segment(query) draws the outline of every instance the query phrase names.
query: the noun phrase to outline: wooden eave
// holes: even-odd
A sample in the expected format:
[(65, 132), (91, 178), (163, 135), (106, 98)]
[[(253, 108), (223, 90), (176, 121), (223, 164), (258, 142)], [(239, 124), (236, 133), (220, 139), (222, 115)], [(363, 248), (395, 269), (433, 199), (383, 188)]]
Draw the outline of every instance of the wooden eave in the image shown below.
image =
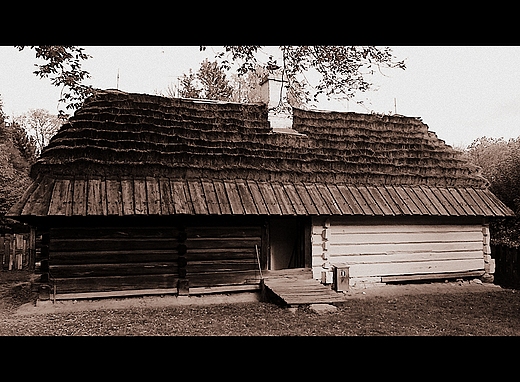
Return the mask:
[(7, 215), (12, 218), (36, 216), (121, 216), (220, 215), (244, 215), (307, 216), (311, 215), (336, 216), (347, 215), (388, 216), (410, 215), (433, 216), (472, 216), (495, 217), (514, 216), (513, 212), (487, 189), (468, 187), (449, 187), (390, 185), (360, 185), (324, 183), (261, 181), (237, 179), (224, 180), (195, 178), (191, 179), (160, 177), (65, 177), (55, 179), (49, 176), (42, 176), (33, 183), (26, 193)]

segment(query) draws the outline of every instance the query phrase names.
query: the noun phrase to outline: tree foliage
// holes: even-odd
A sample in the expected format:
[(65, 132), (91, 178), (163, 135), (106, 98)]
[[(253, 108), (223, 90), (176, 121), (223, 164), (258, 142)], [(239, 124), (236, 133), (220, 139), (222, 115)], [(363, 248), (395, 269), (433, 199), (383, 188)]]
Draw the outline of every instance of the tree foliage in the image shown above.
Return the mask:
[[(517, 216), (520, 216), (520, 195), (518, 191), (520, 188), (520, 137), (506, 141), (502, 138), (493, 138), (483, 137), (476, 140), (467, 148), (465, 153), (468, 159), (473, 163), (481, 167), (483, 176), (490, 182), (489, 189), (503, 202), (514, 211)], [(520, 218), (499, 219), (495, 220), (490, 224), (492, 231), (492, 239), (494, 243), (515, 246), (520, 245)]]
[[(49, 78), (52, 85), (62, 88), (59, 102), (66, 103), (66, 109), (75, 109), (80, 106), (84, 99), (93, 92), (93, 87), (81, 83), (86, 79), (90, 78), (90, 74), (86, 71), (82, 69), (82, 62), (92, 57), (85, 53), (83, 48), (75, 46), (30, 46), (30, 49), (34, 49), (36, 54), (36, 58), (44, 61), (42, 65), (36, 64), (37, 69), (33, 73), (41, 78)], [(26, 46), (16, 46), (20, 51), (26, 48)], [(59, 110), (60, 115), (66, 116), (67, 115), (63, 110)]]
[(226, 74), (216, 61), (211, 62), (206, 59), (201, 64), (197, 72), (195, 73), (190, 69), (189, 73), (183, 75), (180, 80), (179, 87), (179, 96), (185, 98), (196, 98), (218, 100), (230, 100), (233, 94), (233, 89)]
[(58, 116), (52, 114), (48, 111), (44, 109), (31, 109), (26, 113), (16, 118), (15, 117), (15, 122), (21, 126), (32, 138), (33, 136), (36, 147), (36, 153), (39, 155), (43, 149), (49, 142), (52, 137), (56, 134), (63, 122), (63, 119)]
[[(359, 91), (363, 92), (369, 90), (373, 84), (368, 80), (371, 75), (386, 68), (406, 68), (404, 60), (398, 60), (392, 53), (390, 47), (358, 46), (279, 46), (282, 59), (280, 64), (273, 60), (272, 55), (266, 63), (260, 63), (257, 57), (262, 46), (224, 46), (224, 51), (217, 53), (216, 58), (220, 60), (222, 68), (230, 70), (234, 64), (238, 64), (237, 73), (243, 75), (254, 70), (259, 64), (269, 70), (280, 68), (291, 89), (297, 93), (298, 98), (303, 99), (307, 103), (312, 100), (317, 101), (318, 97), (323, 94), (329, 98), (336, 96), (351, 98)], [(310, 84), (305, 75), (311, 71), (318, 74), (319, 80), (317, 84)], [(201, 50), (206, 49), (202, 45)]]
[(0, 227), (6, 224), (5, 214), (23, 194), (31, 181), (29, 175), (30, 165), (35, 158), (34, 151), (31, 152), (31, 139), (26, 135), (24, 130), (14, 123), (10, 124), (6, 119), (2, 109), (2, 104), (0, 100)]

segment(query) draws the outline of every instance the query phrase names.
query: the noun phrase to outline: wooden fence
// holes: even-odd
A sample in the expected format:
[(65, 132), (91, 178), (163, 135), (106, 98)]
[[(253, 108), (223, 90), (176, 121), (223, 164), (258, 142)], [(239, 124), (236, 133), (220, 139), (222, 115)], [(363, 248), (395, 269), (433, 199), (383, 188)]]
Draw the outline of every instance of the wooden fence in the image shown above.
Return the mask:
[(36, 245), (35, 240), (35, 233), (33, 229), (28, 233), (10, 233), (0, 234), (0, 271), (34, 269), (35, 249)]
[(514, 247), (491, 245), (491, 252), (492, 256), (495, 260), (495, 264), (494, 283), (505, 287), (520, 288), (520, 247)]

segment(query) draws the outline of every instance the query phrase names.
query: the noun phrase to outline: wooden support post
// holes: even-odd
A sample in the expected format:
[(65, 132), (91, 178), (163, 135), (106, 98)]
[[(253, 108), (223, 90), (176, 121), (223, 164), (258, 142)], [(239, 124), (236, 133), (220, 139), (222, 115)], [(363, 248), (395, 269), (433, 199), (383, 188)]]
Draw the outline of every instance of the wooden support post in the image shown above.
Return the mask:
[(41, 248), (41, 282), (45, 283), (49, 281), (49, 253), (50, 235), (48, 229), (42, 233)]
[(179, 227), (178, 242), (177, 250), (178, 252), (178, 269), (179, 279), (177, 287), (178, 289), (178, 295), (189, 295), (189, 281), (187, 278), (187, 261), (186, 257), (187, 249), (185, 242), (187, 238), (185, 227)]
[(33, 271), (34, 271), (35, 266), (36, 248), (36, 228), (33, 226), (30, 227), (29, 238), (29, 242), (28, 257), (27, 262), (28, 270)]
[(8, 270), (12, 270), (13, 266), (14, 258), (14, 239), (12, 234), (6, 234), (7, 244), (7, 259), (6, 257), (7, 266)]

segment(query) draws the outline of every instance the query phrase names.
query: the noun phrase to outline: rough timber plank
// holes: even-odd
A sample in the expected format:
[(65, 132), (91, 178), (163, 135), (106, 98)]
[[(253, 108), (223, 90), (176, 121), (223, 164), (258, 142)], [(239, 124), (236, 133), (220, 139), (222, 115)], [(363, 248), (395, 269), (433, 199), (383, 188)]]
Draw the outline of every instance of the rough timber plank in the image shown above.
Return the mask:
[(447, 200), (449, 204), (453, 209), (457, 215), (464, 216), (466, 215), (466, 213), (462, 207), (460, 206), (458, 202), (453, 196), (448, 189), (449, 188), (441, 188), (439, 189), (443, 197)]
[(316, 303), (337, 303), (346, 301), (343, 294), (337, 293), (328, 286), (323, 285), (318, 281), (312, 278), (312, 274), (310, 270), (304, 270), (299, 269), (295, 270), (289, 270), (285, 276), (283, 271), (272, 273), (268, 272), (263, 280), (263, 287), (267, 294), (270, 292), (282, 300), (285, 305), (296, 305)]
[(171, 191), (170, 182), (168, 178), (159, 178), (159, 187), (161, 203), (161, 211), (163, 215), (171, 215), (175, 214), (174, 204), (172, 200), (172, 195)]
[(494, 211), (490, 208), (488, 206), (485, 200), (483, 200), (477, 192), (472, 188), (467, 188), (466, 191), (468, 192), (475, 202), (478, 205), (484, 216), (493, 216), (495, 215)]
[(476, 192), (480, 197), (487, 205), (488, 207), (492, 209), (495, 215), (499, 215), (502, 214), (506, 216), (507, 216), (511, 215), (512, 211), (508, 211), (504, 205), (492, 194), (487, 190), (482, 190), (478, 189), (480, 190), (476, 190)]
[(426, 215), (438, 215), (438, 212), (434, 205), (432, 204), (427, 196), (423, 191), (422, 188), (415, 186), (416, 187), (411, 187), (411, 189), (415, 194), (418, 201), (416, 204), (418, 205), (422, 213)]
[(254, 215), (258, 214), (258, 211), (255, 205), (255, 203), (247, 185), (244, 180), (237, 180), (236, 183), (239, 195), (241, 199), (245, 214), (249, 215), (253, 214)]
[(74, 185), (73, 196), (74, 194), (73, 203), (73, 215), (85, 216), (87, 207), (86, 202), (87, 193), (86, 186), (86, 179), (74, 179)]
[(278, 205), (274, 191), (270, 183), (266, 182), (257, 182), (258, 186), (266, 205), (270, 215), (281, 215), (281, 210), (279, 205)]
[(194, 209), (195, 214), (208, 214), (207, 205), (204, 196), (204, 192), (201, 183), (198, 181), (187, 181), (189, 192)]
[(191, 200), (189, 203), (189, 197), (186, 196), (185, 182), (180, 180), (171, 180), (170, 182), (173, 196), (172, 199), (174, 204), (174, 208), (177, 214), (188, 214), (192, 213), (192, 207)]
[(475, 214), (476, 215), (486, 215), (486, 213), (482, 210), (477, 202), (475, 202), (468, 190), (464, 188), (459, 188), (457, 189), (462, 198), (467, 205)]
[(388, 193), (399, 210), (399, 215), (412, 215), (411, 211), (403, 201), (401, 197), (399, 195), (394, 187), (390, 185), (386, 186), (383, 186)]
[(215, 189), (213, 184), (212, 182), (207, 180), (203, 180), (202, 185), (205, 197), (207, 203), (208, 213), (210, 214), (214, 214), (218, 215), (220, 214), (220, 210)]
[(320, 194), (320, 195), (323, 199), (327, 205), (333, 215), (340, 215), (343, 213), (342, 212), (333, 196), (325, 184), (317, 184), (316, 187)]
[(240, 195), (238, 191), (236, 183), (228, 181), (224, 181), (224, 187), (228, 196), (229, 201), (231, 208), (233, 214), (243, 215), (245, 212), (241, 202)]
[(472, 277), (478, 277), (482, 276), (485, 272), (481, 270), (477, 270), (477, 271), (457, 272), (431, 274), (400, 275), (394, 276), (381, 276), (381, 282), (385, 283), (396, 282), (409, 281), (422, 280), (445, 279), (455, 278)]
[[(421, 211), (415, 203), (414, 200), (416, 198), (412, 191), (408, 187), (400, 186), (394, 186), (394, 188), (406, 207), (409, 209), (412, 214), (417, 215), (421, 214)], [(413, 194), (408, 194), (411, 192)]]
[(118, 180), (114, 179), (106, 179), (106, 187), (107, 209), (107, 215), (116, 215), (121, 216), (123, 213), (122, 209), (121, 190), (121, 184)]
[(253, 180), (247, 180), (246, 182), (249, 189), (258, 212), (261, 215), (267, 215), (270, 213), (269, 212), (258, 187), (257, 183)]
[(51, 197), (48, 214), (51, 215), (61, 215), (70, 216), (72, 211), (71, 210), (71, 194), (70, 196), (71, 188), (71, 181), (67, 179), (64, 179), (55, 181), (54, 189)]
[(458, 203), (458, 204), (464, 211), (466, 216), (467, 215), (475, 215), (474, 211), (471, 208), (466, 202), (457, 189), (453, 188), (448, 188), (448, 190), (452, 196)]
[(273, 182), (272, 187), (279, 205), (280, 206), (281, 214), (284, 215), (294, 215), (295, 213), (291, 202), (287, 196), (285, 192), (284, 188), (281, 184), (277, 182)]
[(384, 215), (384, 214), (376, 200), (374, 198), (371, 191), (372, 190), (365, 186), (358, 186), (358, 189), (370, 208), (373, 212), (374, 215)]
[(330, 210), (328, 205), (325, 200), (321, 197), (321, 193), (319, 189), (317, 189), (316, 185), (311, 183), (303, 183), (314, 204), (320, 215), (321, 214), (329, 215), (331, 214), (331, 210)]
[(124, 215), (134, 215), (133, 183), (131, 179), (121, 179), (121, 190), (122, 210)]
[(391, 211), (391, 215), (401, 215), (402, 213), (398, 206), (390, 194), (386, 186), (378, 186), (377, 189), (388, 207)]
[(161, 215), (161, 203), (158, 179), (151, 177), (146, 177), (146, 186), (148, 206), (148, 211), (150, 215)]
[(457, 210), (453, 207), (451, 203), (444, 195), (444, 194), (441, 189), (436, 187), (432, 187), (431, 190), (439, 202), (446, 211), (449, 216), (458, 216), (459, 214)]
[(283, 187), (291, 204), (297, 215), (305, 215), (308, 213), (307, 212), (296, 190), (294, 185), (290, 183), (285, 183), (284, 182)]
[(430, 203), (434, 206), (437, 211), (438, 214), (442, 216), (447, 216), (450, 214), (449, 213), (444, 206), (438, 199), (434, 192), (429, 187), (425, 186), (420, 186), (421, 189), (428, 199)]
[(315, 206), (312, 200), (305, 187), (302, 183), (295, 183), (294, 185), (297, 192), (306, 210), (309, 215), (318, 215), (318, 211)]
[(105, 193), (102, 194), (102, 185), (105, 185), (101, 181), (101, 179), (93, 178), (87, 182), (88, 195), (87, 202), (87, 215), (92, 215), (96, 216), (103, 215), (104, 211), (106, 215), (106, 203), (104, 209), (103, 206), (104, 202), (103, 197)]
[(134, 191), (135, 213), (137, 215), (144, 215), (148, 214), (148, 202), (146, 194), (146, 186), (145, 179), (140, 179), (136, 178), (134, 181)]
[(382, 212), (383, 215), (394, 215), (394, 213), (392, 209), (386, 201), (384, 197), (381, 193), (380, 191), (380, 187), (370, 186), (366, 186), (366, 187), (370, 194), (372, 198), (376, 201), (377, 205)]
[(38, 184), (37, 180), (32, 182), (31, 183), (28, 189), (26, 189), (24, 193), (20, 199), (15, 203), (9, 212), (10, 215), (15, 216), (23, 214), (23, 211), (28, 207), (27, 203), (33, 193), (36, 189), (39, 183)]
[(338, 185), (337, 187), (343, 197), (354, 215), (363, 215), (364, 213), (363, 209), (360, 206), (356, 199), (352, 194), (347, 186), (343, 185)]
[(228, 215), (232, 213), (230, 204), (227, 195), (224, 184), (222, 181), (218, 180), (214, 180), (213, 183), (219, 206), (220, 206), (221, 213), (224, 215)]
[(348, 203), (346, 201), (341, 192), (336, 185), (332, 184), (328, 184), (330, 185), (327, 185), (328, 189), (332, 196), (336, 204), (336, 205), (343, 215), (351, 215), (354, 213), (352, 209)]
[(348, 188), (353, 197), (360, 207), (361, 208), (364, 215), (374, 215), (374, 213), (365, 200), (362, 195), (357, 188), (358, 187), (348, 186)]

